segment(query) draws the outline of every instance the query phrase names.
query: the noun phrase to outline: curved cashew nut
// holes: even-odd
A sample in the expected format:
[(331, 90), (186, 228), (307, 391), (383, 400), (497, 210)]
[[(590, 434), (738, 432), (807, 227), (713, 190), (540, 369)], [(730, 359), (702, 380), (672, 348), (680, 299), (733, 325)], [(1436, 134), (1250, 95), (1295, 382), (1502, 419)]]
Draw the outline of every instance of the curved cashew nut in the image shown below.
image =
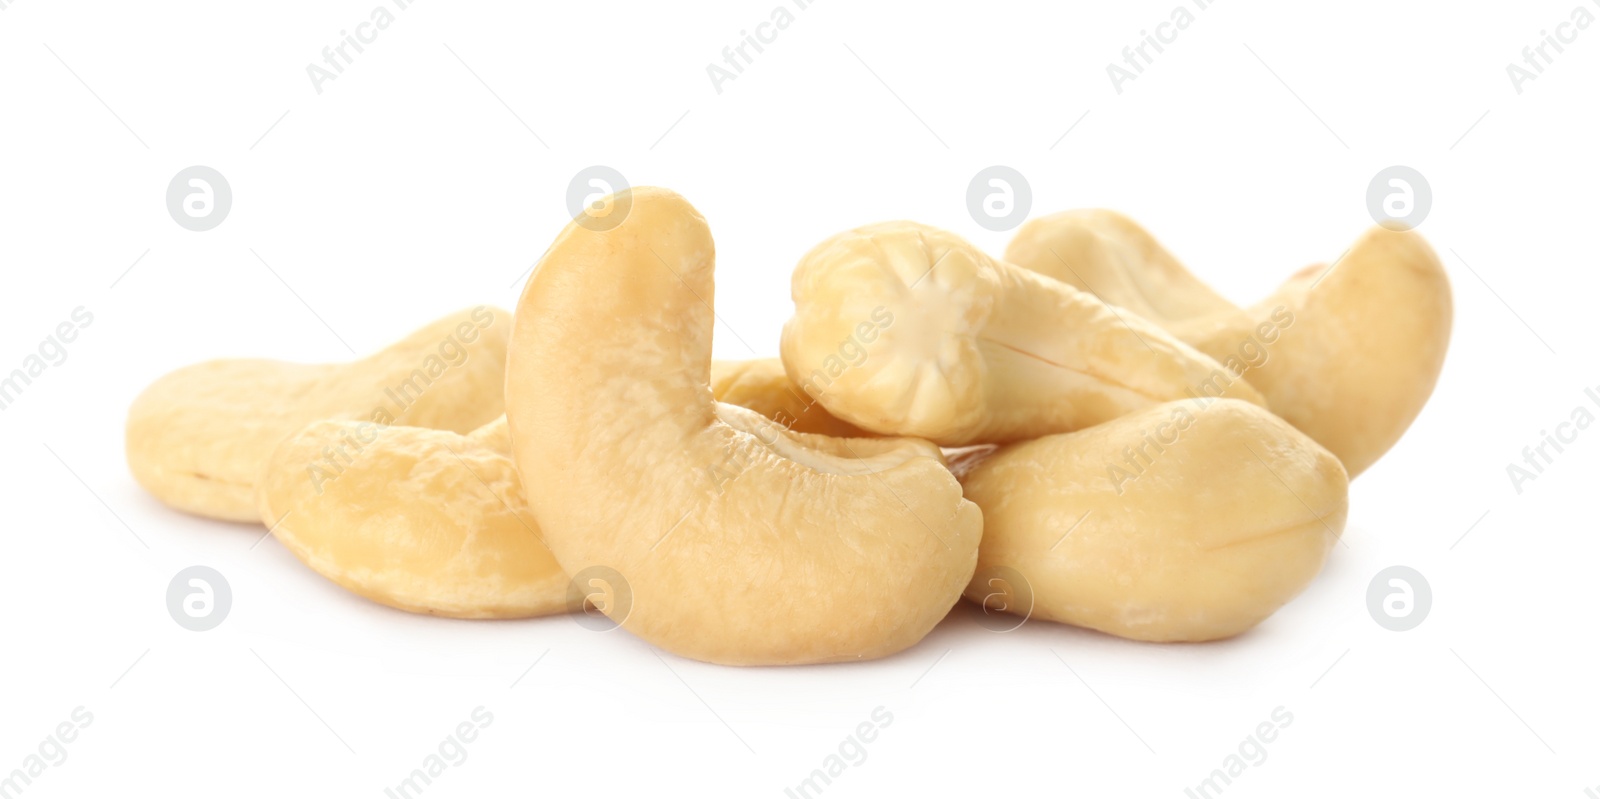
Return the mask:
[(944, 446), (1015, 441), (1087, 427), (1160, 402), (1192, 396), (1231, 396), (1264, 405), (1259, 393), (1216, 362), (1147, 321), (1114, 308), (1070, 286), (991, 258), (954, 234), (909, 222), (891, 222), (848, 231), (819, 244), (797, 265), (792, 284), (796, 313), (784, 328), (781, 351), (791, 378), (836, 416), (875, 432), (926, 438)]
[(1429, 400), (1442, 369), (1452, 329), (1453, 303), (1448, 276), (1433, 250), (1418, 233), (1375, 226), (1367, 231), (1333, 267), (1313, 266), (1298, 272), (1268, 298), (1242, 311), (1189, 320), (1173, 327), (1175, 334), (1218, 359), (1237, 358), (1250, 341), (1260, 344), (1266, 360), (1248, 371), (1247, 378), (1267, 396), (1270, 408), (1338, 456), (1353, 478), (1367, 469), (1398, 441)]
[[(278, 445), (264, 470), (257, 492), (260, 517), (285, 547), (316, 572), (363, 597), (401, 610), (459, 618), (523, 618), (575, 609), (573, 590), (543, 540), (514, 467), (508, 424), (503, 416), (467, 435), (414, 427), (386, 427), (371, 422), (325, 421), (312, 424)], [(712, 364), (713, 392), (717, 399), (756, 410), (782, 426), (852, 429), (817, 406), (807, 407), (775, 358), (746, 361), (717, 361)]]
[(1250, 629), (1301, 592), (1321, 568), (1345, 524), (1348, 476), (1333, 455), (1268, 411), (1233, 399), (1161, 404), (1079, 432), (1041, 438), (955, 463), (968, 497), (983, 509), (985, 526), (978, 569), (966, 596), (974, 602), (994, 604), (994, 584), (1009, 583), (1013, 593), (1032, 592), (1028, 602), (1012, 597), (1005, 609), (1145, 641), (1204, 641), (1229, 637)]
[(930, 444), (913, 440), (841, 439), (793, 433), (751, 411), (715, 402), (709, 389), (714, 250), (707, 224), (687, 201), (666, 189), (634, 188), (626, 220), (604, 232), (571, 223), (552, 246), (530, 278), (517, 310), (507, 381), (507, 409), (519, 471), (547, 542), (570, 574), (597, 567), (613, 570), (632, 589), (631, 613), (618, 622), (647, 641), (681, 655), (724, 664), (814, 663), (883, 656), (915, 644), (948, 612), (972, 574), (982, 520)]
[(263, 473), (258, 493), (260, 516), (286, 548), (313, 570), (354, 593), (386, 605), (408, 611), (458, 618), (520, 618), (562, 612), (567, 604), (568, 579), (542, 541), (515, 470), (507, 425), (503, 417), (467, 435), (416, 427), (382, 426), (369, 422), (325, 421), (312, 424), (277, 446)]
[[(1182, 340), (1240, 373), (1267, 398), (1268, 407), (1337, 455), (1354, 478), (1396, 444), (1427, 402), (1442, 368), (1452, 326), (1453, 306), (1448, 277), (1432, 248), (1417, 233), (1373, 227), (1332, 267), (1314, 266), (1300, 271), (1266, 299), (1244, 310), (1228, 305), (1165, 253), (1131, 246), (1115, 251), (1121, 282), (1105, 277), (1105, 300), (1143, 311)], [(1098, 265), (1106, 250), (1090, 224), (1077, 211), (1038, 219), (1024, 226), (1007, 251), (1008, 258), (1022, 267), (1055, 277), (1074, 272), (1099, 282), (1106, 273)], [(1154, 242), (1146, 235), (1128, 234), (1132, 241)]]
[(126, 455), (132, 474), (143, 487), (162, 502), (181, 511), (232, 521), (258, 521), (255, 493), (263, 464), (281, 440), (313, 422), (328, 419), (362, 420), (468, 432), (503, 413), (502, 384), (511, 317), (505, 311), (481, 306), (439, 319), (373, 356), (347, 364), (311, 365), (252, 359), (219, 360), (192, 365), (168, 374), (149, 386), (131, 405), (126, 426)]
[(1031, 220), (1020, 227), (1006, 249), (1005, 260), (1096, 295), (1100, 300), (1129, 310), (1170, 330), (1173, 323), (1238, 309), (1193, 275), (1147, 231), (1124, 214), (1105, 209), (1077, 209)]

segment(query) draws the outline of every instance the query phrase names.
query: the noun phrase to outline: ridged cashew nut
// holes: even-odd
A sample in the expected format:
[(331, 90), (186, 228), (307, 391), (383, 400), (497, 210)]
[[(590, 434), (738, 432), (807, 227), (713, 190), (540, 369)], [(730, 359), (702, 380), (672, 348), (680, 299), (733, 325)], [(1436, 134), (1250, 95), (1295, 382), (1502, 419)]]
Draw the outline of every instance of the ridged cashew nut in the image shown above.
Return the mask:
[(314, 571), (362, 597), (406, 611), (460, 618), (519, 618), (557, 613), (566, 610), (568, 579), (542, 541), (515, 471), (506, 421), (503, 417), (465, 436), (447, 431), (349, 421), (318, 421), (284, 441), (270, 457), (259, 487), (259, 514), (286, 548)]
[(910, 222), (890, 222), (849, 231), (823, 242), (802, 258), (791, 281), (796, 313), (783, 330), (781, 353), (790, 378), (837, 417), (878, 433), (923, 437), (944, 446), (1023, 440), (1098, 424), (1157, 403), (1193, 396), (1231, 396), (1264, 405), (1261, 395), (1215, 361), (1147, 321), (1063, 283), (991, 258), (954, 234)]
[(887, 655), (915, 644), (945, 616), (972, 575), (982, 520), (930, 443), (912, 440), (835, 438), (795, 433), (753, 412), (715, 401), (710, 390), (714, 247), (706, 222), (685, 199), (665, 189), (634, 188), (626, 219), (605, 231), (571, 223), (533, 271), (517, 310), (507, 381), (507, 410), (519, 472), (546, 540), (569, 575), (606, 568), (632, 590), (631, 612), (616, 621), (651, 643), (683, 656), (723, 664), (784, 664), (852, 660)]
[[(545, 545), (514, 468), (508, 424), (504, 416), (469, 434), (371, 423), (327, 421), (314, 423), (279, 445), (264, 470), (257, 494), (261, 518), (288, 550), (316, 572), (362, 597), (409, 612), (460, 618), (523, 618), (572, 611), (586, 586), (573, 588)], [(712, 362), (712, 388), (716, 399), (756, 410), (784, 427), (854, 430), (814, 404), (808, 408), (776, 359)]]
[[(563, 572), (543, 544), (512, 462), (509, 428), (503, 415), (468, 434), (388, 423), (381, 411), (369, 417), (320, 420), (291, 433), (273, 448), (255, 482), (255, 514), (292, 553), (318, 573), (361, 596), (405, 611), (458, 618), (520, 618), (570, 610), (574, 599)], [(856, 430), (807, 400), (789, 381), (777, 358), (716, 362), (711, 367), (716, 398), (750, 408), (789, 428), (844, 436)], [(164, 390), (187, 386), (194, 411), (219, 395), (247, 398), (265, 408), (293, 407), (299, 398), (281, 393), (301, 386), (282, 377), (305, 366), (228, 361), (193, 367), (157, 383)], [(464, 416), (503, 406), (502, 380), (448, 387)], [(261, 426), (226, 434), (208, 444), (249, 454), (274, 432)], [(199, 486), (219, 491), (184, 494), (190, 504), (218, 516), (221, 488), (231, 491), (243, 482), (206, 481)], [(510, 325), (501, 323), (487, 338), (465, 344), (487, 347), (476, 355), (502, 363)], [(455, 320), (453, 316), (390, 348), (404, 353), (432, 341)], [(456, 326), (457, 338), (477, 339)], [(450, 420), (433, 413), (417, 419)], [(246, 519), (229, 509), (229, 518)]]

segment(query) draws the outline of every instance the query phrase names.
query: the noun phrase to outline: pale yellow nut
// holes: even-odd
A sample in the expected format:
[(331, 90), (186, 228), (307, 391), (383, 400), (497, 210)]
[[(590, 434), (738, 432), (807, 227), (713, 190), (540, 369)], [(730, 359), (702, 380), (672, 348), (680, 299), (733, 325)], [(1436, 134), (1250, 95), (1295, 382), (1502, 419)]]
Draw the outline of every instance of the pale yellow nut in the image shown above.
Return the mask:
[(1106, 209), (1077, 209), (1030, 220), (1019, 228), (1005, 251), (1005, 260), (1092, 293), (1105, 302), (1131, 311), (1162, 326), (1202, 316), (1237, 310), (1235, 306), (1193, 275), (1147, 231), (1127, 216)]
[(784, 327), (781, 354), (790, 378), (837, 417), (878, 433), (923, 437), (944, 446), (1016, 441), (1091, 426), (1157, 403), (1191, 396), (1226, 395), (1261, 404), (1263, 400), (1250, 385), (1156, 325), (1065, 284), (991, 258), (954, 234), (910, 222), (890, 222), (849, 231), (821, 243), (799, 262), (791, 282), (796, 315)]
[(1334, 455), (1271, 413), (1237, 400), (1181, 401), (1155, 406), (1089, 429), (1010, 446), (955, 464), (968, 497), (982, 508), (985, 526), (978, 567), (967, 598), (1022, 615), (1067, 623), (1144, 641), (1203, 641), (1231, 637), (1252, 628), (1301, 592), (1318, 572), (1343, 529), (1347, 511), (1347, 475)]
[(1141, 228), (1114, 212), (1093, 210), (1063, 212), (1024, 224), (1007, 249), (1007, 259), (1027, 269), (1096, 291), (1107, 302), (1129, 308), (1163, 325), (1179, 338), (1227, 365), (1265, 395), (1269, 407), (1340, 457), (1352, 477), (1360, 474), (1394, 445), (1424, 407), (1440, 374), (1452, 327), (1453, 305), (1448, 278), (1435, 253), (1417, 233), (1373, 227), (1330, 269), (1320, 264), (1300, 271), (1268, 298), (1244, 310), (1233, 306), (1192, 275)]
[[(521, 618), (571, 611), (586, 587), (574, 592), (540, 535), (513, 464), (508, 424), (503, 416), (468, 435), (420, 428), (380, 426), (370, 422), (318, 422), (281, 443), (266, 466), (258, 493), (261, 517), (287, 549), (319, 574), (368, 599), (406, 611), (459, 618)], [(774, 359), (713, 362), (713, 391), (719, 399), (751, 408), (796, 431), (808, 426), (841, 431), (852, 429), (815, 405), (807, 406)]]
[(853, 660), (887, 655), (915, 644), (945, 616), (972, 575), (981, 525), (979, 510), (965, 500), (934, 445), (915, 440), (833, 438), (792, 432), (752, 411), (715, 402), (710, 390), (714, 249), (707, 223), (685, 199), (662, 188), (634, 188), (626, 218), (618, 224), (571, 224), (552, 245), (530, 279), (517, 310), (507, 383), (507, 408), (518, 468), (546, 540), (570, 575), (601, 569), (631, 592), (631, 603), (607, 603), (614, 620), (652, 644), (687, 657), (724, 664), (785, 664)]
[(468, 435), (439, 430), (348, 421), (323, 421), (308, 426), (278, 446), (264, 469), (259, 492), (259, 514), (286, 548), (313, 570), (358, 595), (401, 610), (458, 618), (521, 618), (565, 611), (568, 580), (540, 537), (539, 529), (524, 497), (511, 455), (508, 428), (503, 417)]
[(502, 387), (510, 315), (502, 310), (481, 306), (444, 317), (373, 356), (347, 364), (313, 365), (254, 359), (217, 360), (189, 366), (166, 375), (148, 387), (130, 406), (125, 439), (127, 460), (134, 478), (160, 501), (181, 511), (232, 521), (259, 521), (254, 492), (264, 463), (279, 442), (312, 422), (329, 419), (360, 420), (468, 432), (503, 413)]
[(755, 411), (797, 433), (809, 433), (838, 437), (867, 437), (873, 435), (833, 416), (819, 403), (805, 394), (788, 377), (778, 357), (737, 361), (713, 361), (711, 368), (711, 391), (718, 401), (740, 406)]
[(1244, 310), (1188, 320), (1173, 326), (1174, 333), (1204, 353), (1247, 366), (1246, 378), (1266, 396), (1271, 409), (1337, 455), (1353, 478), (1367, 469), (1398, 441), (1430, 398), (1444, 363), (1452, 329), (1453, 303), (1448, 276), (1434, 251), (1418, 233), (1375, 226), (1367, 231), (1333, 267), (1315, 266), (1300, 271), (1268, 298)]

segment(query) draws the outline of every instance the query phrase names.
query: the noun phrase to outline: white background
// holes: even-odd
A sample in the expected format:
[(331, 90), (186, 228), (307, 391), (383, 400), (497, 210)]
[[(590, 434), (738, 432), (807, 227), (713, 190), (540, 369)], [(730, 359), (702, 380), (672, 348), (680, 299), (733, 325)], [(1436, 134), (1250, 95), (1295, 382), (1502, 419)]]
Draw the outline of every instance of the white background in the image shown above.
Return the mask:
[[(1221, 1), (1118, 94), (1104, 70), (1179, 3), (816, 3), (718, 94), (705, 69), (779, 3), (417, 3), (319, 94), (305, 71), (381, 0), (258, 3), (9, 1), (0, 16), (0, 369), (10, 372), (80, 305), (95, 315), (69, 353), (0, 415), (5, 523), (0, 539), (0, 775), (18, 767), (80, 705), (95, 719), (25, 796), (383, 796), (481, 704), (495, 720), (424, 796), (601, 795), (784, 796), (881, 705), (895, 719), (823, 796), (1085, 795), (1183, 797), (1280, 705), (1294, 721), (1224, 796), (1579, 796), (1600, 786), (1595, 493), (1600, 432), (1586, 432), (1536, 481), (1515, 492), (1505, 470), (1599, 386), (1594, 231), (1600, 24), (1583, 32), (1519, 95), (1505, 71), (1581, 0), (1490, 4)], [(1431, 182), (1434, 208), (1420, 228), (1443, 256), (1456, 290), (1455, 339), (1435, 396), (1404, 440), (1352, 486), (1347, 540), (1305, 595), (1241, 639), (1197, 647), (1137, 644), (1039, 621), (1007, 635), (983, 630), (962, 606), (920, 646), (880, 662), (808, 668), (729, 669), (663, 656), (622, 631), (597, 635), (566, 618), (479, 624), (409, 616), (354, 598), (303, 567), (257, 527), (209, 522), (168, 511), (138, 489), (122, 461), (123, 414), (140, 388), (176, 366), (224, 355), (335, 362), (375, 350), (440, 314), (483, 302), (512, 307), (523, 275), (566, 221), (565, 188), (578, 169), (598, 163), (685, 194), (710, 220), (719, 247), (717, 356), (775, 355), (794, 260), (815, 241), (852, 225), (903, 217), (953, 229), (998, 255), (1009, 235), (981, 229), (966, 213), (966, 184), (985, 165), (1009, 164), (1031, 181), (1034, 213), (1106, 205), (1134, 215), (1225, 296), (1253, 302), (1299, 266), (1336, 257), (1368, 224), (1366, 185), (1380, 168), (1406, 163)], [(235, 193), (231, 215), (212, 232), (190, 233), (168, 217), (163, 196), (174, 173), (196, 163), (220, 169)], [(231, 616), (211, 633), (181, 630), (164, 606), (168, 580), (193, 563), (220, 569), (235, 593)], [(1421, 570), (1435, 595), (1431, 616), (1410, 633), (1379, 628), (1364, 605), (1368, 581), (1395, 563)]]

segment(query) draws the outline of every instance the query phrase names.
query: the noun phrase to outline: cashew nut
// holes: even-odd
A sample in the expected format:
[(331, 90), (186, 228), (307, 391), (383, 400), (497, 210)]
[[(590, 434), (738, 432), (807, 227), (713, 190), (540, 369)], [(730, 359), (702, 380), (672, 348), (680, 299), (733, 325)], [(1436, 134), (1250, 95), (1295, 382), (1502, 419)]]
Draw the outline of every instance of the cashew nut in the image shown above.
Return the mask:
[(914, 439), (842, 439), (794, 433), (754, 412), (714, 401), (710, 388), (714, 248), (706, 222), (685, 199), (665, 189), (633, 188), (627, 218), (604, 232), (573, 223), (557, 238), (529, 280), (517, 310), (505, 391), (517, 466), (546, 541), (569, 574), (600, 566), (615, 571), (632, 589), (631, 614), (614, 620), (651, 643), (687, 657), (724, 664), (785, 664), (849, 660), (887, 655), (916, 643), (945, 616), (972, 575), (981, 524), (978, 508), (965, 500), (934, 446)]
[(791, 378), (837, 417), (876, 432), (922, 437), (946, 446), (1021, 440), (1091, 426), (1160, 402), (1192, 396), (1224, 395), (1264, 404), (1255, 390), (1211, 359), (1146, 320), (1114, 308), (1066, 284), (993, 259), (954, 234), (909, 222), (890, 222), (849, 231), (821, 243), (800, 261), (791, 283), (796, 312), (783, 331), (781, 353)]
[[(1265, 300), (1243, 310), (1224, 302), (1163, 251), (1143, 246), (1154, 241), (1135, 227), (1117, 246), (1084, 218), (1100, 212), (1066, 212), (1025, 224), (1007, 251), (1008, 259), (1027, 269), (1065, 280), (1075, 274), (1096, 283), (1105, 300), (1143, 312), (1181, 339), (1242, 375), (1266, 397), (1268, 407), (1337, 455), (1354, 478), (1396, 444), (1432, 394), (1449, 344), (1453, 310), (1449, 280), (1435, 253), (1417, 233), (1374, 226), (1331, 268), (1319, 265), (1301, 270)], [(1113, 271), (1102, 267), (1107, 261), (1118, 264)]]
[[(515, 471), (508, 425), (504, 416), (465, 436), (445, 431), (361, 422), (324, 421), (312, 424), (279, 445), (264, 470), (258, 491), (259, 515), (285, 547), (315, 571), (359, 595), (401, 610), (460, 618), (522, 618), (561, 612), (572, 599), (565, 576), (544, 544)], [(832, 418), (818, 406), (806, 407), (775, 358), (749, 361), (715, 361), (712, 366), (713, 392), (719, 400), (751, 408), (790, 428), (855, 429)]]
[[(1453, 318), (1453, 300), (1448, 278), (1433, 249), (1417, 233), (1376, 226), (1368, 230), (1332, 268), (1318, 265), (1299, 271), (1268, 298), (1244, 310), (1183, 321), (1172, 328), (1178, 336), (1218, 359), (1237, 358), (1241, 348), (1254, 340), (1264, 345), (1265, 361), (1247, 372), (1247, 379), (1268, 397), (1269, 407), (1338, 456), (1352, 477), (1364, 472), (1399, 440), (1432, 395), (1448, 348)], [(1266, 344), (1264, 333), (1278, 340)]]
[(181, 511), (232, 521), (258, 521), (255, 493), (262, 466), (279, 442), (312, 422), (329, 419), (360, 420), (467, 432), (491, 420), (503, 412), (501, 391), (510, 317), (505, 311), (481, 306), (444, 317), (373, 356), (347, 364), (311, 365), (252, 359), (220, 360), (192, 365), (166, 375), (147, 388), (131, 405), (126, 428), (126, 456), (135, 480), (162, 502)]
[(1170, 330), (1172, 323), (1208, 315), (1233, 311), (1237, 308), (1193, 275), (1147, 231), (1125, 215), (1106, 209), (1077, 209), (1032, 220), (1021, 226), (1006, 249), (1005, 260), (1096, 295), (1099, 299), (1131, 311)]
[(517, 618), (558, 613), (566, 608), (567, 578), (541, 540), (511, 459), (509, 433), (503, 417), (467, 435), (440, 430), (349, 421), (318, 421), (287, 439), (275, 450), (263, 472), (259, 492), (259, 514), (286, 548), (313, 570), (356, 594), (398, 609), (458, 618)]
[(969, 600), (994, 603), (996, 588), (1012, 581), (1005, 609), (1145, 641), (1203, 641), (1229, 637), (1250, 629), (1298, 594), (1319, 571), (1344, 526), (1347, 510), (1347, 473), (1333, 455), (1271, 413), (1235, 399), (1173, 402), (1148, 408), (1102, 425), (968, 456), (954, 465), (969, 498), (983, 508), (984, 528), (978, 570), (967, 592)]
[(844, 438), (867, 437), (873, 435), (833, 416), (820, 404), (803, 393), (788, 377), (778, 357), (740, 361), (713, 361), (711, 367), (711, 391), (718, 401), (753, 410), (797, 433), (810, 433)]

